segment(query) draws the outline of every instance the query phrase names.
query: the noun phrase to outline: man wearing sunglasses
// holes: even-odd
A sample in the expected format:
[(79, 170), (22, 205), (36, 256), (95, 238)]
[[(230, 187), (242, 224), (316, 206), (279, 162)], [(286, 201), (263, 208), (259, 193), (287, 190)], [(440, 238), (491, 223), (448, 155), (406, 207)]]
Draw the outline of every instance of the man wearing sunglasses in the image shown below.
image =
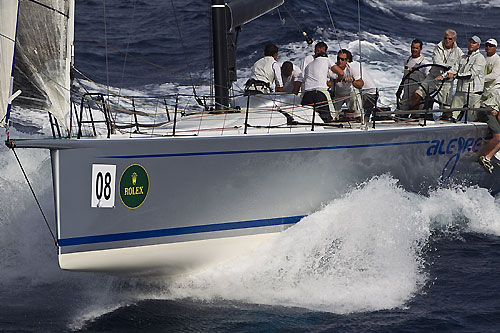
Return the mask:
[(500, 91), (500, 56), (496, 53), (497, 49), (497, 41), (494, 39), (488, 39), (485, 44), (486, 61), (484, 83), (484, 92), (480, 100), (485, 100), (491, 96), (495, 91)]
[[(411, 109), (417, 109), (422, 102), (422, 99), (429, 94), (431, 94), (441, 87), (441, 88), (437, 94), (437, 98), (441, 108), (449, 108), (451, 99), (452, 81), (442, 81), (438, 83), (435, 78), (442, 76), (447, 70), (446, 68), (451, 68), (454, 64), (458, 62), (463, 54), (462, 50), (456, 44), (457, 32), (451, 29), (447, 29), (444, 34), (443, 40), (437, 44), (433, 52), (432, 63), (444, 66), (444, 68), (441, 67), (433, 66), (430, 70), (425, 83), (423, 83), (411, 97)], [(426, 107), (433, 107), (431, 105)]]
[(335, 82), (335, 100), (334, 105), (336, 112), (339, 112), (345, 103), (349, 109), (354, 111), (354, 118), (360, 118), (362, 107), (365, 112), (365, 119), (368, 120), (370, 115), (375, 108), (378, 99), (378, 95), (375, 83), (369, 73), (365, 68), (361, 69), (361, 65), (358, 61), (353, 61), (352, 54), (349, 50), (341, 49), (338, 53), (337, 60), (337, 64), (344, 72), (344, 77), (336, 77)]
[[(478, 36), (472, 36), (468, 41), (468, 53), (462, 56), (458, 63), (455, 63), (451, 70), (444, 75), (436, 78), (436, 80), (441, 80), (444, 76), (450, 80), (457, 79), (457, 85), (455, 94), (452, 101), (452, 108), (460, 108), (465, 107), (476, 108), (480, 108), (480, 99), (484, 88), (485, 58), (479, 51), (481, 41)], [(478, 113), (475, 111), (469, 111), (468, 116), (468, 120), (474, 121), (478, 120)], [(451, 112), (445, 112), (442, 117), (451, 117)], [(452, 114), (456, 119), (461, 112), (456, 111)]]

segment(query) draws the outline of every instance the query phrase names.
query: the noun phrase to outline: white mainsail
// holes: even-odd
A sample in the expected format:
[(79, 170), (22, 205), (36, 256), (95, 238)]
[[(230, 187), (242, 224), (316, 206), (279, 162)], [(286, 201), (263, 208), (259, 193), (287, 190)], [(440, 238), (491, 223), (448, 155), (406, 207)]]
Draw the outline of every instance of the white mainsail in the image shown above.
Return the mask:
[(19, 9), (19, 17), (17, 37), (15, 86), (23, 90), (23, 95), (28, 101), (33, 100), (42, 101), (45, 109), (55, 117), (60, 125), (68, 129), (70, 105), (70, 73), (73, 53), (74, 25), (74, 0), (45, 0), (37, 2), (21, 1)]
[(18, 6), (18, 0), (2, 0), (0, 3), (0, 119), (2, 123), (5, 121), (7, 110), (9, 103), (9, 99), (12, 94), (12, 69), (14, 54), (16, 34), (16, 29)]

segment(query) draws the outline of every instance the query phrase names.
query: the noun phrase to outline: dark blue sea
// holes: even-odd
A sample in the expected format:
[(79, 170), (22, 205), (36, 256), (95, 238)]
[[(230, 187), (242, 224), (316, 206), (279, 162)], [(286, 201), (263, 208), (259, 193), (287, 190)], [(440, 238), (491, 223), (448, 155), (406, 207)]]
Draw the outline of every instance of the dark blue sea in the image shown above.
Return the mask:
[[(393, 332), (500, 332), (500, 200), (481, 188), (467, 186), (438, 189), (422, 194), (405, 191), (391, 175), (383, 175), (353, 188), (341, 198), (331, 198), (323, 207), (283, 233), (254, 253), (192, 275), (169, 280), (161, 278), (132, 278), (61, 271), (58, 266), (56, 249), (14, 158), (6, 148), (2, 148), (0, 180), (0, 332), (70, 332), (273, 331)], [(381, 91), (381, 103), (394, 104), (394, 88), (398, 85), (411, 40), (417, 38), (424, 40), (424, 53), (427, 57), (448, 27), (457, 30), (459, 46), (465, 47), (467, 38), (475, 34), (483, 40), (500, 37), (500, 0), (413, 0), (360, 0), (360, 30), (358, 26), (358, 0), (327, 0), (333, 23), (323, 0), (288, 0), (286, 6), (244, 26), (238, 38), (237, 66), (239, 78), (234, 86), (242, 87), (251, 66), (262, 54), (264, 45), (273, 41), (280, 49), (279, 60), (297, 63), (312, 50), (301, 34), (302, 29), (315, 41), (327, 41), (331, 55), (340, 47), (351, 49), (373, 75)], [(92, 80), (113, 90), (145, 95), (191, 90), (192, 86), (204, 93), (209, 92), (211, 47), (209, 1), (111, 0), (87, 0), (76, 3), (75, 66)], [(54, 222), (50, 161), (47, 151), (18, 151), (50, 222)]]

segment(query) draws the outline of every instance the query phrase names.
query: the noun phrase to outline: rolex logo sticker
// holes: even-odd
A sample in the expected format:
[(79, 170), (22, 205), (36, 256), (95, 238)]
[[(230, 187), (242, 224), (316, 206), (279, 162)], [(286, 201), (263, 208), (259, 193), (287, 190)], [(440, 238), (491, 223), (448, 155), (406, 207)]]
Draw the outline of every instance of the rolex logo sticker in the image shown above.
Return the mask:
[(139, 207), (145, 200), (147, 196), (149, 187), (149, 178), (145, 168), (138, 164), (133, 164), (126, 168), (121, 177), (119, 186), (120, 190), (120, 197), (123, 203), (127, 208), (134, 209)]

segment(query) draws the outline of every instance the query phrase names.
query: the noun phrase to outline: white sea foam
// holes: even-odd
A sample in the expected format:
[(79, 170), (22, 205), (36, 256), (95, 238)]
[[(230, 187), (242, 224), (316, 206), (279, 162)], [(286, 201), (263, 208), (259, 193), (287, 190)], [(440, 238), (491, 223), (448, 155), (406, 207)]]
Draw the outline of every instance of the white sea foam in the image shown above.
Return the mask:
[[(109, 276), (61, 271), (58, 266), (57, 252), (48, 230), (13, 153), (4, 146), (0, 146), (0, 161), (2, 168), (0, 175), (0, 289), (6, 297), (31, 290), (37, 291), (35, 299), (47, 297), (45, 307), (56, 306), (53, 302), (61, 302), (57, 305), (75, 312), (68, 326), (73, 329), (102, 314), (113, 310), (125, 303), (124, 299), (129, 300), (134, 298), (114, 292), (117, 279)], [(17, 154), (40, 202), (53, 232), (55, 231), (50, 159), (48, 151), (35, 149), (16, 149)], [(11, 129), (16, 138), (28, 135)]]
[(395, 180), (387, 176), (381, 176), (333, 201), (322, 209), (306, 218), (254, 252), (205, 271), (177, 280), (170, 288), (168, 297), (181, 298), (187, 297), (204, 300), (227, 299), (253, 303), (304, 307), (314, 310), (342, 313), (388, 309), (401, 307), (418, 292), (425, 283), (427, 277), (423, 255), (433, 229), (443, 229), (462, 223), (465, 230), (500, 235), (500, 202), (492, 197), (486, 190), (474, 187), (437, 190), (426, 197), (406, 192), (398, 186)]
[(421, 206), (424, 214), (432, 217), (435, 224), (439, 226), (452, 226), (462, 223), (467, 231), (475, 232), (500, 236), (500, 195), (496, 199), (485, 189), (474, 186), (472, 187), (458, 187), (451, 189), (439, 189), (431, 193), (430, 198), (424, 201)]
[[(4, 283), (10, 279), (14, 280), (19, 277), (28, 276), (32, 280), (36, 280), (50, 268), (54, 270), (57, 266), (55, 262), (51, 265), (46, 264), (48, 260), (46, 256), (51, 250), (55, 252), (49, 233), (44, 226), (34, 200), (25, 181), (15, 157), (6, 147), (1, 147), (0, 152), (0, 161), (3, 167), (0, 176), (0, 272), (0, 283)], [(50, 163), (47, 152), (42, 150), (16, 150), (26, 172), (50, 219), (53, 214), (50, 185), (51, 181)], [(18, 240), (22, 239), (23, 246), (19, 246)], [(54, 256), (50, 259), (55, 259), (55, 253)]]

